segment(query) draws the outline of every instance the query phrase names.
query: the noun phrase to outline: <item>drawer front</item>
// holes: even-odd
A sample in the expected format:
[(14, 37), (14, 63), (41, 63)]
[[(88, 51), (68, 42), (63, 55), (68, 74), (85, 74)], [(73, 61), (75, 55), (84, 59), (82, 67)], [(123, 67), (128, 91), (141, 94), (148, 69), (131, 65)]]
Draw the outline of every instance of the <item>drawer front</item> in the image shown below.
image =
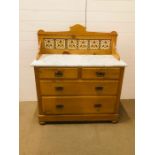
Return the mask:
[(57, 81), (53, 82), (50, 80), (41, 80), (40, 83), (40, 90), (42, 95), (117, 95), (118, 83), (120, 83), (116, 80), (105, 81), (99, 82), (101, 81), (85, 82), (73, 82), (75, 81), (70, 82), (66, 81), (60, 82)]
[(113, 113), (115, 112), (116, 98), (115, 96), (109, 97), (77, 97), (73, 96), (75, 97), (42, 97), (42, 107), (43, 113), (48, 114), (76, 114), (101, 113)]
[(82, 79), (119, 79), (120, 75), (120, 68), (82, 68), (82, 73), (81, 75)]
[(77, 79), (78, 77), (78, 69), (76, 68), (39, 68), (39, 76), (40, 78), (53, 79)]

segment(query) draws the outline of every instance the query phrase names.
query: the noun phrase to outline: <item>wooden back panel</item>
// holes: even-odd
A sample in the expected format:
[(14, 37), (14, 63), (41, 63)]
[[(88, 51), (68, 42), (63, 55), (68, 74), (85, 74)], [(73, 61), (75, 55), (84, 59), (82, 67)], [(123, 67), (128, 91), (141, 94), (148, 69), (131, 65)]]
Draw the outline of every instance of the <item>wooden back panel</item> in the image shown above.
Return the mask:
[(70, 31), (56, 32), (46, 32), (42, 30), (39, 30), (38, 32), (39, 52), (37, 57), (38, 59), (41, 54), (99, 54), (112, 54), (116, 56), (119, 60), (119, 56), (116, 51), (116, 46), (117, 34), (114, 30), (110, 33), (91, 32), (87, 32), (85, 27), (81, 25), (77, 24), (71, 27), (70, 26)]

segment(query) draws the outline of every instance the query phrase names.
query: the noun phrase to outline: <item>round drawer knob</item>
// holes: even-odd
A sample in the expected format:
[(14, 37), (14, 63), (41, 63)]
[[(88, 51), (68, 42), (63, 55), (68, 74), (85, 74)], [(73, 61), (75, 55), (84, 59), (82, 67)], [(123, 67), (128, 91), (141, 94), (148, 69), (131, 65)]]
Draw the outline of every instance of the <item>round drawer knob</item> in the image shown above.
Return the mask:
[(97, 77), (104, 77), (105, 76), (105, 72), (97, 71), (96, 74)]
[(59, 86), (54, 88), (56, 89), (54, 90), (59, 91), (63, 91), (64, 89), (64, 87)]
[(95, 106), (93, 107), (97, 108), (101, 108), (102, 106), (102, 104), (98, 103), (93, 105)]
[(62, 104), (57, 104), (56, 107), (58, 109), (63, 109), (64, 107), (64, 105)]
[(94, 88), (96, 89), (94, 90), (99, 91), (101, 91), (105, 88), (101, 86), (98, 86)]
[(55, 77), (63, 77), (63, 72), (61, 71), (55, 71)]

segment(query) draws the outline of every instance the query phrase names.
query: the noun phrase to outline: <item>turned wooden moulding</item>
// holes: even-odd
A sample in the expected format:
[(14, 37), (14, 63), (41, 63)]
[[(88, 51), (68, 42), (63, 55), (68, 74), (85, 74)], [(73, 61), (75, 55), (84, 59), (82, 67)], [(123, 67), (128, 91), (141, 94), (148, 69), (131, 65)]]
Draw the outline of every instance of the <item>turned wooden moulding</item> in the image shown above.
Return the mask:
[(38, 51), (36, 59), (40, 59), (41, 54), (84, 54), (103, 55), (113, 55), (116, 59), (120, 60), (120, 57), (116, 50), (117, 32), (113, 31), (109, 33), (97, 32), (88, 32), (84, 26), (77, 24), (71, 27), (70, 26), (70, 31), (54, 32), (45, 32), (44, 30), (40, 30), (38, 31), (38, 35), (39, 51)]

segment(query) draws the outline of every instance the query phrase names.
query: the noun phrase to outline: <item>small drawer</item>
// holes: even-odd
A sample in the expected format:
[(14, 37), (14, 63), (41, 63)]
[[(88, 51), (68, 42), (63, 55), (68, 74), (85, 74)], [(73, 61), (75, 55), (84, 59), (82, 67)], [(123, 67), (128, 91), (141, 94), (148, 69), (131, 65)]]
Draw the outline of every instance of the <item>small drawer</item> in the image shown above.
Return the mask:
[(77, 79), (78, 77), (78, 69), (76, 68), (39, 68), (39, 77), (43, 79), (45, 78), (46, 79)]
[(76, 95), (74, 96), (81, 95), (117, 95), (118, 85), (119, 82), (117, 80), (113, 80), (95, 81), (77, 81), (79, 82), (73, 81), (67, 81), (67, 80), (62, 82), (58, 81), (52, 82), (54, 81), (48, 80), (40, 80), (40, 87), (41, 95), (54, 95), (59, 96), (68, 95)]
[(81, 97), (71, 96), (73, 97), (42, 97), (42, 107), (43, 113), (48, 114), (81, 114), (100, 113), (114, 113), (115, 111), (116, 100), (116, 96), (110, 96), (100, 97), (96, 96), (86, 97), (85, 96)]
[(82, 79), (119, 79), (120, 75), (120, 68), (82, 68), (82, 72), (81, 75)]

